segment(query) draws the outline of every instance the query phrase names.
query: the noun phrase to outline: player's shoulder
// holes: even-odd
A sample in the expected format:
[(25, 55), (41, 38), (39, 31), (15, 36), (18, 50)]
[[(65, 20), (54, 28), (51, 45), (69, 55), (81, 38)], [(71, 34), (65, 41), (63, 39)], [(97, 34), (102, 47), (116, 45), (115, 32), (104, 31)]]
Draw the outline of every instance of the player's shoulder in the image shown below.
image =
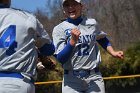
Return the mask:
[(54, 29), (63, 29), (67, 23), (66, 21), (63, 21), (61, 22), (55, 26), (54, 25)]
[(67, 26), (65, 25), (65, 21), (64, 21), (62, 22), (61, 22), (55, 26), (54, 26), (52, 34), (54, 35), (63, 33), (63, 32)]
[(11, 12), (16, 14), (26, 19), (29, 19), (36, 20), (36, 16), (34, 15), (30, 12), (19, 9), (13, 8), (9, 9), (11, 10)]
[(83, 17), (83, 23), (87, 24), (85, 25), (90, 25), (97, 24), (97, 23), (96, 19), (93, 18)]

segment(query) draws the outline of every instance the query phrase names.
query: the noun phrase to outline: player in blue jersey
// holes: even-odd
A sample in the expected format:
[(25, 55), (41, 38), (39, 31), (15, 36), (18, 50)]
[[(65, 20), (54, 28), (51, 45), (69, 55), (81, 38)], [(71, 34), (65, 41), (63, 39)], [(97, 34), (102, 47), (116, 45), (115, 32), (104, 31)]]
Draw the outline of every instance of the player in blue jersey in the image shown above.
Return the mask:
[(24, 11), (10, 8), (10, 6), (11, 0), (0, 0), (0, 93), (35, 93), (35, 89), (34, 82), (36, 78), (36, 66), (38, 59), (38, 49), (41, 55), (44, 55), (49, 56), (53, 54), (55, 49), (51, 39), (50, 38), (48, 34), (43, 28), (42, 24), (36, 19), (36, 17), (29, 13)]
[(101, 61), (101, 56), (97, 44), (98, 43), (110, 54), (114, 57), (116, 57), (122, 59), (123, 57), (123, 51), (115, 51), (112, 47), (107, 37), (107, 34), (100, 30), (98, 24), (95, 19), (89, 18), (86, 17), (82, 15), (83, 8), (83, 4), (84, 5), (82, 0), (63, 0), (63, 6), (64, 12), (67, 17), (68, 18), (61, 23), (54, 27), (53, 34), (53, 41), (56, 48), (56, 52), (55, 53), (58, 60), (62, 63), (64, 70), (64, 75), (62, 87), (62, 93), (105, 93), (105, 91), (104, 82), (101, 74), (99, 69), (99, 65)]

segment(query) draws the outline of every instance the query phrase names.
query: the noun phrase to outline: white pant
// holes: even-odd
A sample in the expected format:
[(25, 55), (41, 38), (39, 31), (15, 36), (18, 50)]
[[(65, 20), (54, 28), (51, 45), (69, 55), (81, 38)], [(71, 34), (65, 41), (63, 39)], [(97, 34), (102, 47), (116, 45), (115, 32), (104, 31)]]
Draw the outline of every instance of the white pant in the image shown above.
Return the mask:
[(34, 84), (33, 84), (29, 82), (24, 82), (22, 79), (18, 78), (6, 77), (0, 77), (0, 93), (35, 93), (35, 88)]
[(93, 75), (88, 76), (90, 77), (84, 78), (79, 78), (75, 76), (74, 77), (72, 73), (66, 74), (64, 74), (63, 82), (64, 81), (62, 84), (62, 93), (105, 93), (104, 81), (103, 80), (102, 76), (100, 72), (97, 73)]

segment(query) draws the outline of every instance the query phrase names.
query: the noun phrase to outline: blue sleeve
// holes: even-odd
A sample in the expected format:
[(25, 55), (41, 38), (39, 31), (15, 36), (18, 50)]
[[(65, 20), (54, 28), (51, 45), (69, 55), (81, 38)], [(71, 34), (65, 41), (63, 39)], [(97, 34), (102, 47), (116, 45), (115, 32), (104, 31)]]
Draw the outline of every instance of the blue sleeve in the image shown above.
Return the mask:
[(62, 63), (63, 64), (67, 61), (71, 54), (74, 47), (69, 43), (68, 43), (64, 49), (60, 52), (57, 54), (57, 57), (58, 61)]
[(107, 37), (97, 40), (98, 43), (106, 50), (107, 50), (107, 47), (110, 46), (111, 46), (111, 44)]
[(43, 47), (39, 48), (40, 54), (41, 55), (49, 56), (53, 55), (54, 51), (55, 53), (55, 48), (53, 43), (49, 44), (45, 44)]

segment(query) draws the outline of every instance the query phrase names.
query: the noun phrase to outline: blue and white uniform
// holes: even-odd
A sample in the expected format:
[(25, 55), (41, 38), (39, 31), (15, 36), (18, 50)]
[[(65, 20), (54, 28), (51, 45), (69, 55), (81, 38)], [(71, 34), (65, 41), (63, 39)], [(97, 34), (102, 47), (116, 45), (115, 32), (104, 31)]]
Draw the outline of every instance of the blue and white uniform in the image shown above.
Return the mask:
[[(62, 63), (64, 70), (64, 80), (62, 88), (62, 93), (105, 93), (104, 84), (101, 73), (100, 72), (98, 68), (101, 61), (101, 57), (100, 52), (97, 45), (97, 41), (104, 49), (108, 48), (106, 47), (111, 45), (104, 32), (100, 30), (98, 24), (95, 19), (88, 18), (84, 17), (80, 17), (76, 19), (71, 19), (69, 18), (58, 25), (54, 27), (53, 34), (53, 41), (56, 48), (56, 50), (55, 54), (57, 55), (57, 59)], [(78, 42), (77, 42), (75, 47), (71, 46), (69, 42), (69, 41), (71, 37), (71, 29), (75, 29), (73, 28), (77, 28), (80, 30), (81, 34), (80, 34)]]
[(48, 34), (43, 28), (42, 24), (36, 19), (36, 17), (31, 14), (27, 12), (15, 9), (9, 8), (5, 8), (4, 6), (0, 6), (3, 8), (0, 8), (0, 92), (3, 93), (35, 93), (35, 89), (33, 84), (32, 84), (36, 78), (36, 67), (38, 56), (38, 52), (36, 48), (38, 48), (38, 49), (42, 55), (44, 55), (48, 56), (53, 54), (54, 52), (54, 46)]

